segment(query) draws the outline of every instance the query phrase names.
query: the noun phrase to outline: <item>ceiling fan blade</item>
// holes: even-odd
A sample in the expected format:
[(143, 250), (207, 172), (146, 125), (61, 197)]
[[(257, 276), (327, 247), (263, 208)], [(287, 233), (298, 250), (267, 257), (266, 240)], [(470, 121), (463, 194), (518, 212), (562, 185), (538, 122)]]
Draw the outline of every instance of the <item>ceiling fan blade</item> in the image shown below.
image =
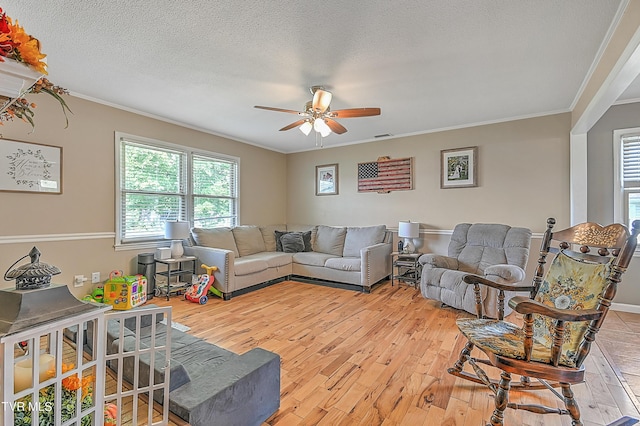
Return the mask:
[(319, 111), (317, 112), (323, 113), (327, 110), (330, 104), (332, 97), (331, 92), (320, 89), (318, 89), (314, 92), (312, 106), (314, 111)]
[(296, 114), (300, 114), (300, 111), (296, 111), (287, 109), (275, 108), (276, 107), (258, 106), (254, 106), (254, 108), (256, 108), (268, 110), (272, 111), (289, 113)]
[(328, 114), (333, 118), (351, 118), (373, 116), (380, 115), (381, 111), (380, 108), (354, 108), (350, 109), (345, 109), (332, 111)]
[(325, 121), (328, 126), (332, 131), (333, 132), (337, 134), (342, 134), (348, 131), (346, 128), (336, 121), (329, 118), (325, 118)]
[(306, 121), (308, 121), (305, 119), (301, 119), (286, 126), (278, 130), (283, 131), (284, 131), (292, 129), (299, 126), (305, 122)]

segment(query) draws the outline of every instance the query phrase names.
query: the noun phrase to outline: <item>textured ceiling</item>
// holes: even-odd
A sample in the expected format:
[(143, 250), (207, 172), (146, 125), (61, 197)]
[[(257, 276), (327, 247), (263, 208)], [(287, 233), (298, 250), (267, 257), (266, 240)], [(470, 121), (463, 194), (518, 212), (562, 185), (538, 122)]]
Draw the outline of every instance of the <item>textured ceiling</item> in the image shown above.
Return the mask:
[(622, 0), (398, 0), (343, 1), (185, 0), (19, 0), (3, 6), (6, 12), (40, 40), (48, 61), (51, 80), (80, 96), (171, 120), (198, 129), (283, 152), (302, 151), (315, 148), (314, 133), (307, 137), (296, 129), (280, 133), (278, 129), (298, 119), (296, 115), (253, 109), (256, 104), (301, 111), (311, 97), (308, 87), (321, 84), (334, 93), (331, 108), (381, 107), (381, 116), (338, 120), (349, 130), (343, 135), (333, 134), (323, 140), (324, 147), (370, 141), (382, 134), (398, 136), (570, 110), (618, 13)]

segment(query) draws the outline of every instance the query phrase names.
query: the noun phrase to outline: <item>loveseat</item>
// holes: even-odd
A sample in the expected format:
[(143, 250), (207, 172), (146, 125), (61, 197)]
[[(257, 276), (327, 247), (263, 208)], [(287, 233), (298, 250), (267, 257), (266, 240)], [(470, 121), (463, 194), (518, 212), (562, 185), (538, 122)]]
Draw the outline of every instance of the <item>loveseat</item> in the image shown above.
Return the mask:
[(199, 263), (218, 267), (214, 286), (222, 292), (225, 300), (284, 278), (294, 276), (305, 278), (369, 292), (372, 286), (391, 275), (392, 235), (384, 225), (360, 227), (340, 227), (320, 225), (276, 225), (262, 226), (244, 225), (231, 228), (192, 228), (190, 246), (185, 247), (185, 254), (196, 256)]

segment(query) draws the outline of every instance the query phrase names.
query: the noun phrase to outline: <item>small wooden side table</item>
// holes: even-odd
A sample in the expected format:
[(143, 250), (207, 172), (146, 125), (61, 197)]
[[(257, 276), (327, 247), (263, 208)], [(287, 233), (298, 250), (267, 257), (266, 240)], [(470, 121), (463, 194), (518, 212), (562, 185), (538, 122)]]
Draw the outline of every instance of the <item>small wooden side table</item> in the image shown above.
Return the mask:
[(407, 283), (416, 288), (418, 288), (421, 276), (422, 266), (418, 261), (419, 257), (424, 253), (413, 253), (391, 252), (392, 266), (392, 271), (391, 284), (393, 287), (395, 281)]

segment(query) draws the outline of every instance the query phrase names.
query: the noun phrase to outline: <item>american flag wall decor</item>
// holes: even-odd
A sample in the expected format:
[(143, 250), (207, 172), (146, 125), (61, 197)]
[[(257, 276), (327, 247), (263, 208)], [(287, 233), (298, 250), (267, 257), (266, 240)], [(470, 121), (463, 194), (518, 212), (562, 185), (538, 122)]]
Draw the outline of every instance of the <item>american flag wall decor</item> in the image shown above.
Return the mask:
[(380, 157), (376, 162), (358, 163), (358, 192), (372, 192), (387, 193), (391, 191), (404, 190), (412, 190), (412, 158), (391, 159), (387, 157)]

